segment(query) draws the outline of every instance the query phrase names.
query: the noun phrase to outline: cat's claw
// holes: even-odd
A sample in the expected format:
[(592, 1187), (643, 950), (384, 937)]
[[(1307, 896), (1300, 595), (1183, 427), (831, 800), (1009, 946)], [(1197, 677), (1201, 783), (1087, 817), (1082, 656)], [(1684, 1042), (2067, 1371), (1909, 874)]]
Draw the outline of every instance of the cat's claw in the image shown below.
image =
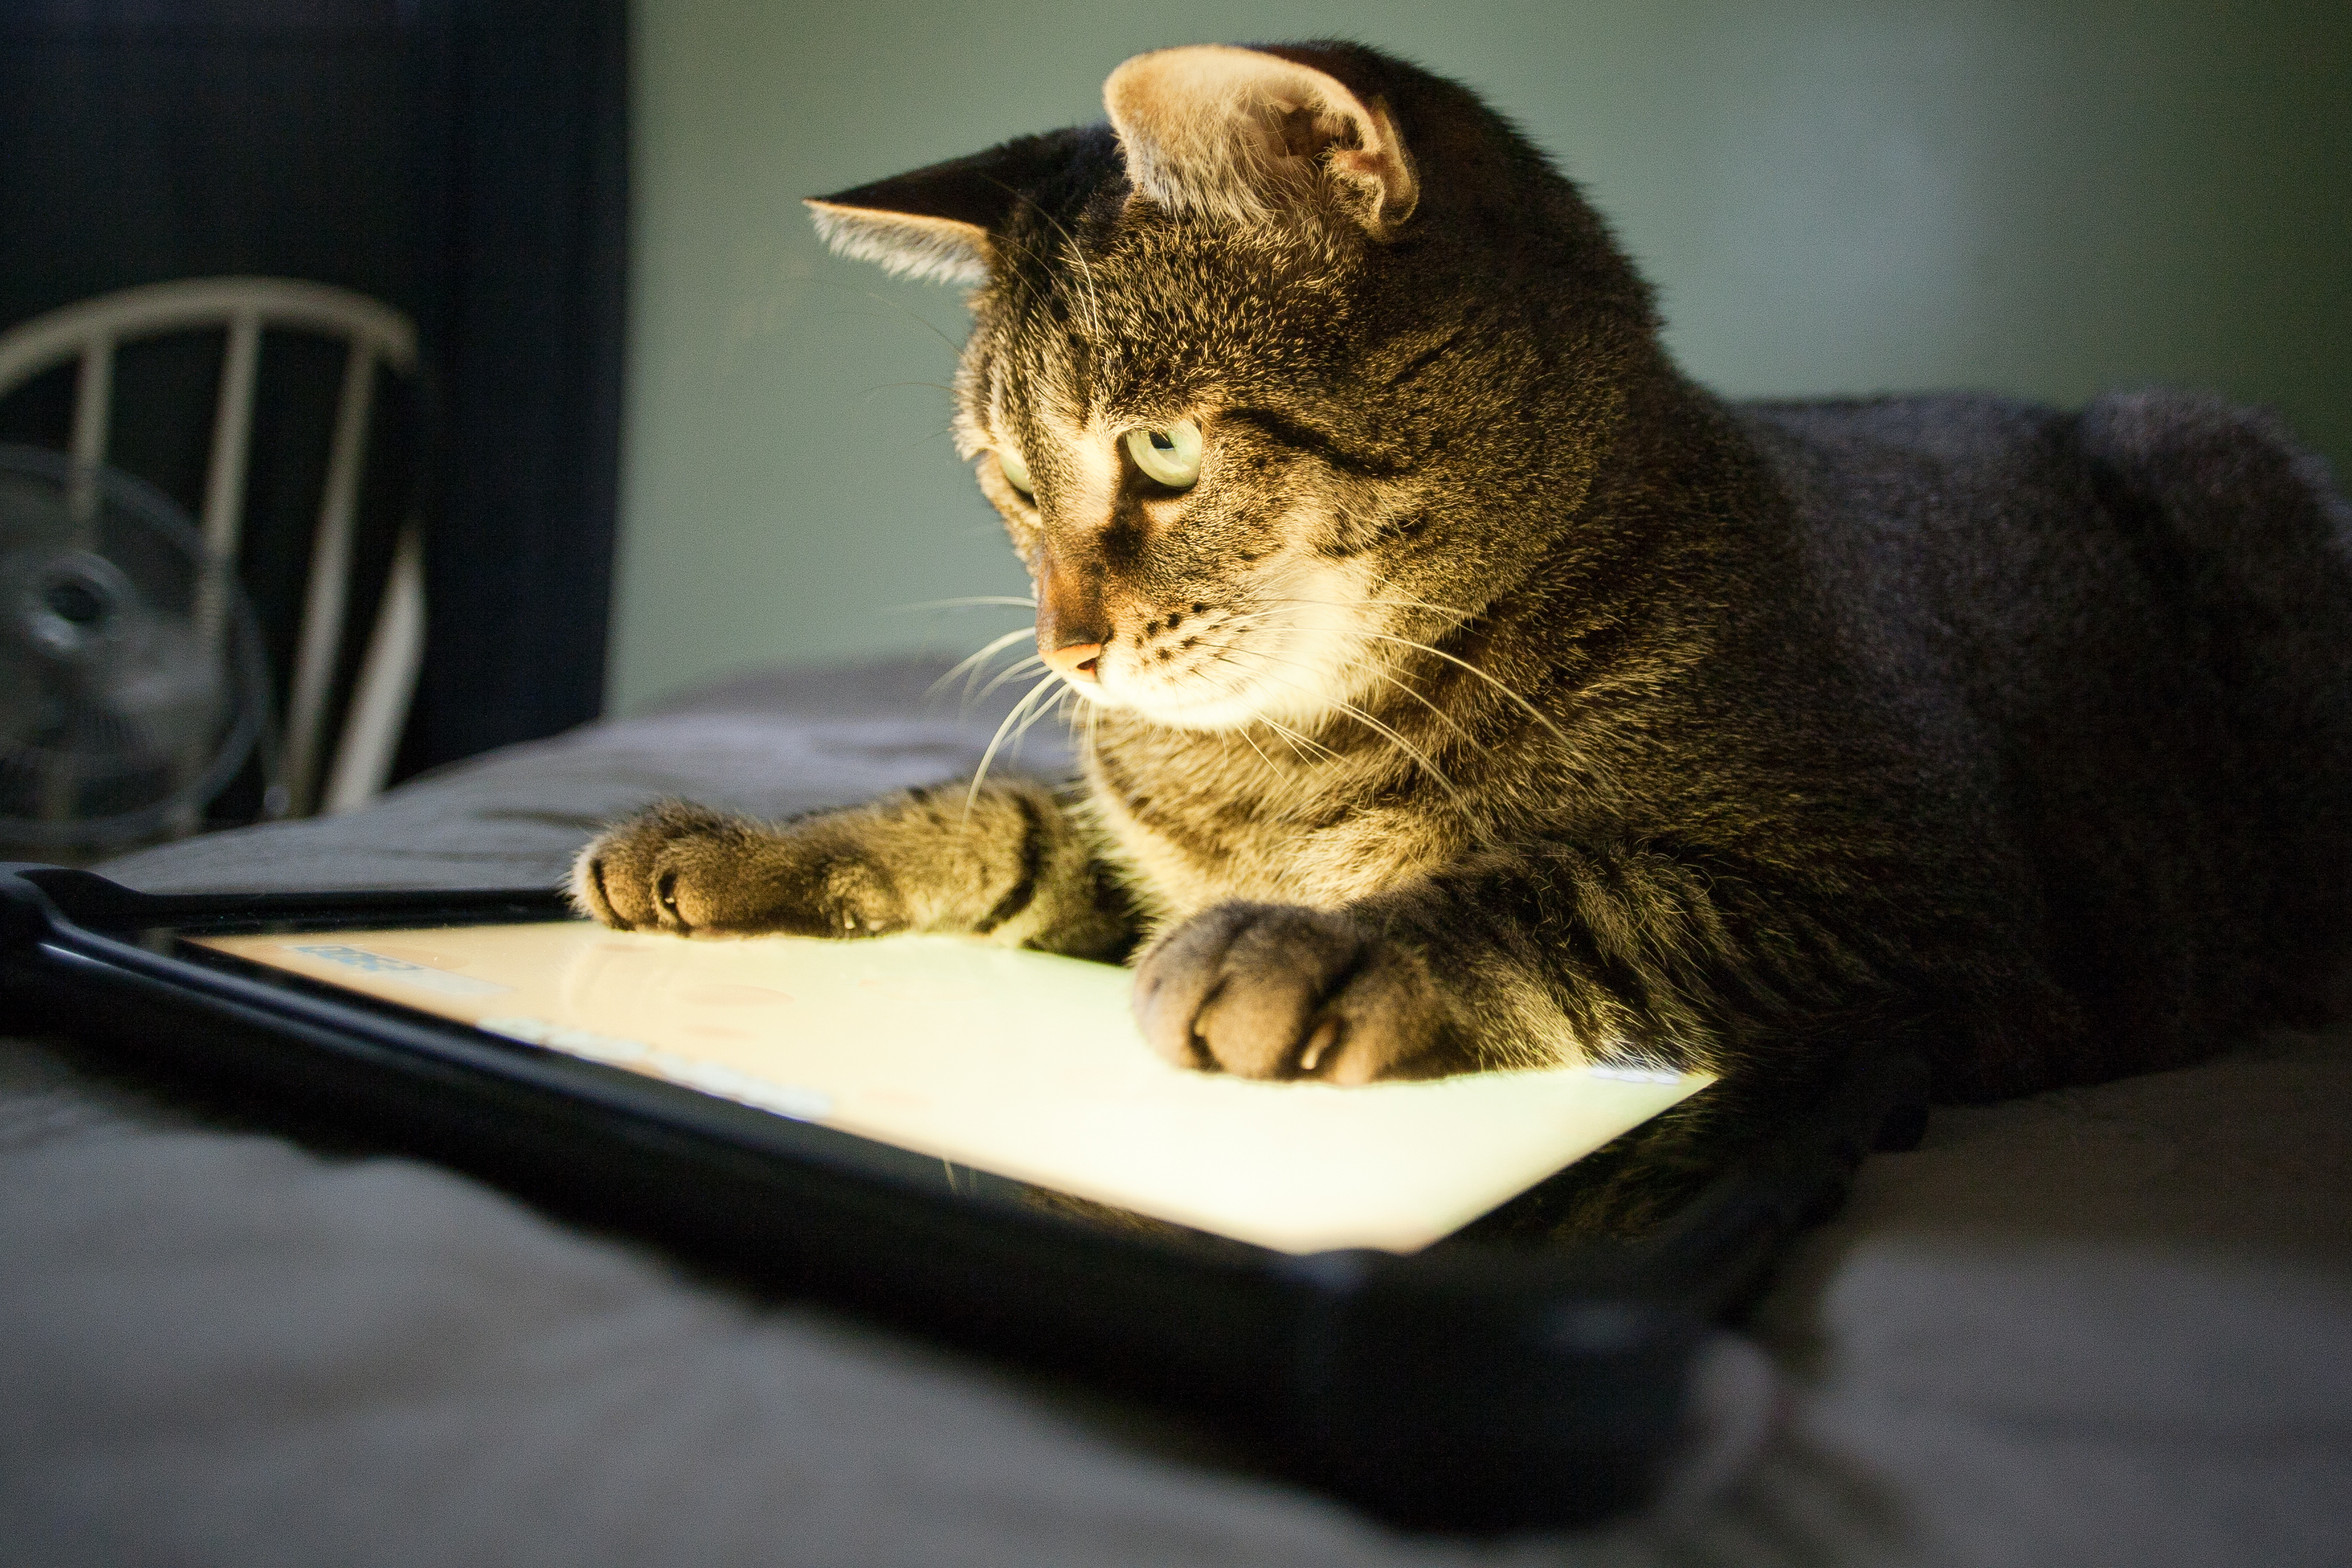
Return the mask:
[(690, 935), (738, 935), (772, 932), (849, 938), (877, 935), (905, 926), (900, 901), (887, 874), (868, 858), (817, 831), (783, 831), (688, 803), (668, 800), (598, 835), (576, 857), (571, 882), (572, 900), (582, 912), (614, 928)]
[(1446, 1010), (1421, 957), (1344, 915), (1292, 906), (1234, 903), (1216, 906), (1173, 928), (1150, 949), (1139, 967), (1134, 996), (1135, 1015), (1147, 1040), (1159, 1054), (1181, 1065), (1261, 1079), (1311, 1079), (1342, 1084), (1436, 1076), (1474, 1065), (1455, 1059)]

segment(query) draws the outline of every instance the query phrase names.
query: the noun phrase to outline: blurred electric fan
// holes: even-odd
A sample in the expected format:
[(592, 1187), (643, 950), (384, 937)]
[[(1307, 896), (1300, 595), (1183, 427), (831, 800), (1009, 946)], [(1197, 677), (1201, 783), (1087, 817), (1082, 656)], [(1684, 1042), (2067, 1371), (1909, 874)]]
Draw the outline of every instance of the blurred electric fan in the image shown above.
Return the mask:
[(0, 845), (50, 852), (99, 850), (188, 830), (237, 774), (268, 728), (269, 680), (254, 618), (227, 565), (208, 566), (205, 544), (183, 510), (158, 491), (112, 469), (79, 467), (52, 451), (0, 444)]

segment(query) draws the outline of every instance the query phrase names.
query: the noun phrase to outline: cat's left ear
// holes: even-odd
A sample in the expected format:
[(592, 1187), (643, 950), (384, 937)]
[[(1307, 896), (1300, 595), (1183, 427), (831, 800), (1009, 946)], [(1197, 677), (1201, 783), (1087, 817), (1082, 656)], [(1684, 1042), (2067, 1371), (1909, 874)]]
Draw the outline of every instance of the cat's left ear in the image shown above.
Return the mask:
[(1387, 101), (1376, 93), (1356, 91), (1318, 64), (1340, 64), (1339, 54), (1308, 46), (1274, 49), (1199, 45), (1157, 51), (1129, 58), (1105, 82), (1105, 103), (1136, 190), (1171, 210), (1199, 212), (1239, 223), (1261, 222), (1283, 210), (1328, 195), (1375, 238), (1391, 238), (1412, 214), (1420, 195), (1417, 175)]
[(1019, 138), (985, 152), (804, 202), (821, 236), (836, 254), (877, 263), (893, 273), (940, 282), (976, 284), (986, 280), (993, 255), (992, 235), (1001, 233), (1024, 193), (1065, 170), (1080, 149), (1081, 132), (1066, 131)]

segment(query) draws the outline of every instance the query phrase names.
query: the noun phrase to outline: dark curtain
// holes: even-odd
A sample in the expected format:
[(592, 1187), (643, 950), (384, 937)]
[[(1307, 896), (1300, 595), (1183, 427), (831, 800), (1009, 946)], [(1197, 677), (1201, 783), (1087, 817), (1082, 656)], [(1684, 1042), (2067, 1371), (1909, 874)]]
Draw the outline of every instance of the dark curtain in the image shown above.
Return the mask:
[(410, 745), (419, 766), (558, 730), (593, 716), (601, 707), (615, 528), (623, 334), (626, 146), (625, 19), (624, 0), (426, 0), (415, 9), (421, 100), (426, 105), (421, 270), (436, 285), (419, 317), (439, 371), (432, 475), (443, 546), (429, 557), (430, 650)]
[[(427, 524), (430, 618), (425, 668), (401, 758), (402, 774), (591, 718), (601, 704), (615, 511), (625, 189), (625, 0), (12, 0), (0, 7), (0, 326), (115, 287), (173, 277), (245, 273), (310, 277), (384, 298), (418, 321), (425, 362), (415, 395), (390, 397), (376, 434), (363, 517), (379, 564), (399, 515), (421, 504)], [(242, 568), (278, 650), (290, 647), (338, 365), (318, 344), (273, 336), (265, 348)], [(121, 356), (111, 460), (194, 507), (201, 488), (217, 345), (189, 340)], [(72, 399), (70, 371), (51, 375), (0, 404), (0, 438), (63, 444)]]

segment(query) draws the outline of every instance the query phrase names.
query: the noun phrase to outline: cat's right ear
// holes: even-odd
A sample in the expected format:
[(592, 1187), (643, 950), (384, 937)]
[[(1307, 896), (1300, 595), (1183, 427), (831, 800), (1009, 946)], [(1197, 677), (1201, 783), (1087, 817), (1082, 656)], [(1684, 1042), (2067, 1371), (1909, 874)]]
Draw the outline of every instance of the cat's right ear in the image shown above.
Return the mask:
[(994, 254), (992, 236), (1002, 234), (1024, 193), (1068, 167), (1076, 149), (1073, 132), (1022, 137), (985, 152), (804, 202), (823, 239), (836, 255), (876, 262), (895, 274), (940, 282), (976, 284), (986, 280)]
[(1367, 80), (1360, 90), (1345, 79), (1370, 52), (1340, 44), (1283, 46), (1192, 46), (1138, 55), (1120, 65), (1104, 84), (1105, 103), (1136, 191), (1168, 207), (1249, 225), (1323, 196), (1333, 198), (1374, 238), (1392, 238), (1412, 215), (1420, 199), (1419, 178), (1389, 103)]

